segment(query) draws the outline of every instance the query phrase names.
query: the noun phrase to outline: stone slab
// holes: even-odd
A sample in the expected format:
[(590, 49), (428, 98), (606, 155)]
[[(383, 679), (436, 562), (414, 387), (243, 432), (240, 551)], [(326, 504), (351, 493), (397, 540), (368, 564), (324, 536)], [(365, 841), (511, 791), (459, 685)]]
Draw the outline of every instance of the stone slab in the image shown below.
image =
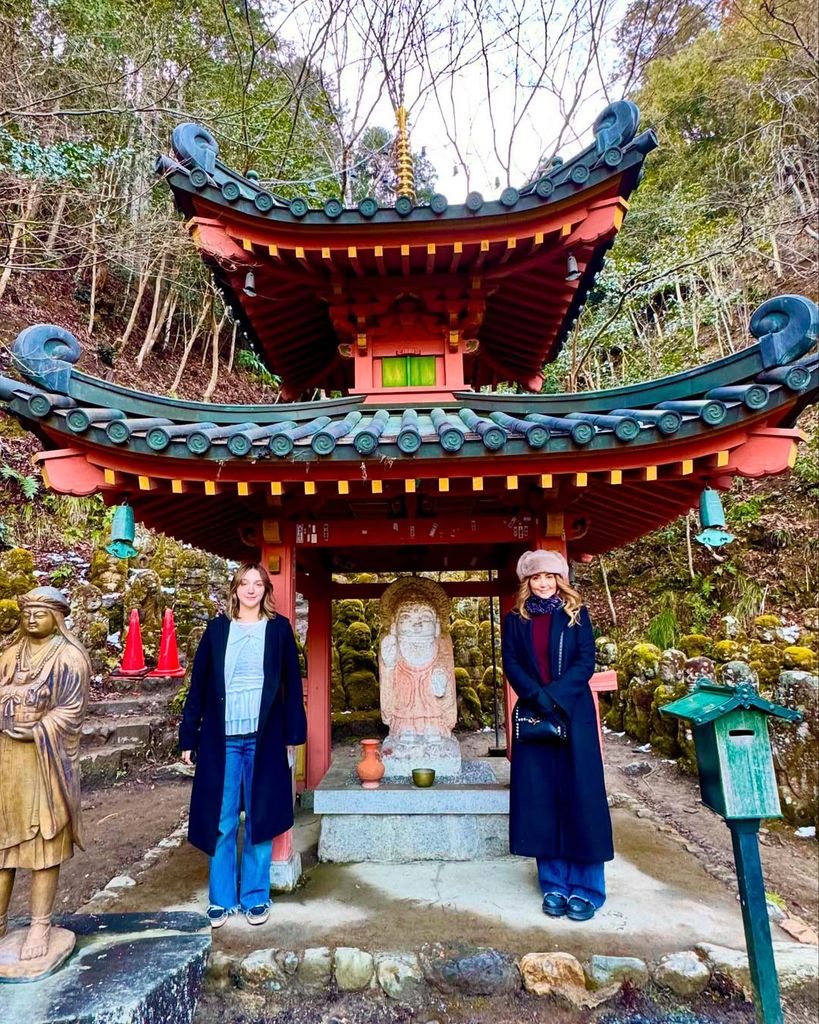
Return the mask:
[(20, 960), (20, 953), (28, 933), (28, 927), (17, 928), (7, 934), (0, 942), (0, 984), (9, 983), (31, 983), (47, 976), (58, 969), (70, 955), (75, 947), (76, 939), (74, 933), (63, 928), (52, 926), (49, 936), (48, 950), (45, 955), (24, 961)]
[(336, 787), (323, 781), (314, 792), (314, 813), (324, 816), (349, 815), (509, 815), (509, 787), (499, 784), (480, 785), (437, 784), (428, 789), (417, 788), (409, 784), (397, 784), (383, 785), (374, 790), (366, 790), (359, 786)]
[(318, 849), (319, 860), (327, 862), (376, 862), (396, 864), (418, 861), (465, 861), (508, 856), (508, 816), (504, 814), (449, 814), (332, 814), (323, 816)]
[(33, 983), (4, 986), (0, 998), (3, 1019), (28, 1024), (191, 1024), (211, 944), (211, 930), (206, 918), (201, 914), (182, 912), (161, 914), (67, 915), (55, 919), (55, 923), (75, 933), (78, 942), (74, 953), (59, 971)]

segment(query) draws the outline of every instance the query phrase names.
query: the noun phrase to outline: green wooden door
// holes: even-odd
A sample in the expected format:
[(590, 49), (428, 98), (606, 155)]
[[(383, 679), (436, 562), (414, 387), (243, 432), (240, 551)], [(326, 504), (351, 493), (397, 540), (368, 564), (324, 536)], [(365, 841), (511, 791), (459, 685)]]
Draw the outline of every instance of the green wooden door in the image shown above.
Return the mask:
[(396, 356), (381, 359), (382, 369), (382, 386), (391, 388), (432, 386), (436, 386), (436, 356)]

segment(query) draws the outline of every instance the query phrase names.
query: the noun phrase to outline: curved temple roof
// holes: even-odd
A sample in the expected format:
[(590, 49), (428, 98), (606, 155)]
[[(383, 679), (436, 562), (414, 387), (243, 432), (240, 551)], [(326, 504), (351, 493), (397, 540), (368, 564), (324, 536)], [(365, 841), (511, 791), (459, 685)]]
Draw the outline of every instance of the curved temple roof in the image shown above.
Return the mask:
[[(651, 130), (636, 136), (639, 114), (632, 102), (618, 101), (605, 109), (594, 124), (595, 143), (565, 162), (557, 157), (541, 177), (520, 189), (508, 188), (493, 202), (472, 191), (461, 205), (450, 205), (441, 193), (422, 205), (403, 195), (388, 209), (367, 198), (350, 210), (333, 198), (316, 210), (304, 199), (284, 200), (267, 191), (254, 173), (238, 174), (219, 160), (217, 143), (206, 129), (189, 123), (173, 131), (173, 156), (159, 156), (156, 170), (165, 177), (203, 255), (247, 335), (257, 341), (271, 369), (282, 377), (288, 397), (297, 397), (311, 386), (346, 391), (353, 387), (349, 346), (412, 299), (415, 313), (463, 346), (466, 381), (474, 387), (510, 380), (539, 391), (541, 366), (556, 356), (580, 310), (628, 209), (628, 198), (638, 184), (644, 158), (658, 143)], [(569, 255), (577, 262), (577, 273), (567, 273)], [(245, 288), (249, 270), (255, 275), (253, 288)]]
[[(81, 452), (115, 496), (141, 489), (148, 473), (153, 480), (148, 490), (182, 494), (184, 481), (204, 481), (207, 494), (230, 486), (246, 497), (258, 485), (316, 493), (309, 480), (338, 482), (340, 495), (362, 486), (371, 495), (381, 494), (381, 481), (399, 481), (407, 491), (426, 480), (444, 491), (484, 479), (531, 478), (547, 494), (561, 477), (567, 486), (553, 494), (555, 505), (599, 520), (584, 536), (582, 551), (604, 550), (651, 528), (652, 521), (619, 506), (604, 484), (644, 485), (670, 474), (676, 481), (674, 494), (666, 488), (654, 521), (663, 523), (687, 506), (702, 481), (744, 469), (736, 454), (756, 432), (790, 427), (801, 409), (819, 396), (819, 358), (815, 350), (819, 317), (815, 303), (798, 296), (782, 296), (765, 302), (751, 318), (750, 330), (759, 342), (724, 359), (675, 376), (608, 391), (546, 396), (464, 393), (445, 405), (400, 402), (378, 408), (356, 397), (323, 402), (235, 406), (180, 401), (121, 388), (74, 370), (80, 347), (72, 335), (57, 326), (39, 325), (21, 332), (12, 351), (24, 382), (0, 377), (0, 401), (41, 436), (49, 448)], [(688, 486), (680, 486), (680, 468), (693, 458), (704, 460)], [(211, 539), (210, 549), (235, 552), (235, 547)]]

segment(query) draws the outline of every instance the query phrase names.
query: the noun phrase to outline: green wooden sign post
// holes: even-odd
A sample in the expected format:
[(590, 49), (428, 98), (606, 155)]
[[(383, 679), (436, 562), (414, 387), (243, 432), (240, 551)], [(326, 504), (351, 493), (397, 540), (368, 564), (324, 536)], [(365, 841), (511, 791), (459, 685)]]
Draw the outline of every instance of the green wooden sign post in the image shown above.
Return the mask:
[(701, 678), (689, 694), (661, 709), (662, 714), (692, 721), (702, 800), (725, 819), (731, 834), (757, 1019), (762, 1024), (783, 1024), (779, 985), (774, 958), (758, 839), (761, 818), (781, 817), (767, 718), (774, 717), (793, 722), (801, 720), (799, 713), (765, 701), (751, 685), (721, 686)]

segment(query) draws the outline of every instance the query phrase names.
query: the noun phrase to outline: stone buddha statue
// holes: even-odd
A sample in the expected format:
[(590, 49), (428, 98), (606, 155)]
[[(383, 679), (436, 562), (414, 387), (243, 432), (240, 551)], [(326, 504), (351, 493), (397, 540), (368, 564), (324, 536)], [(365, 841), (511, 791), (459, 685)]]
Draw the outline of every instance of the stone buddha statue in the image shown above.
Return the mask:
[(381, 600), (382, 625), (386, 630), (380, 642), (379, 665), (381, 714), (390, 731), (382, 746), (386, 777), (406, 777), (417, 767), (433, 767), (440, 777), (458, 775), (461, 765), (459, 745), (451, 733), (457, 719), (457, 708), (452, 641), (448, 631), (449, 599), (438, 583), (422, 578), (412, 577), (398, 580), (387, 588)]
[[(17, 639), (0, 654), (0, 980), (34, 980), (52, 970), (69, 955), (76, 941), (72, 932), (50, 926), (61, 863), (73, 856), (74, 847), (83, 848), (79, 778), (80, 731), (87, 707), (91, 666), (85, 649), (64, 625), (70, 606), (62, 593), (51, 587), (38, 587), (19, 598), (21, 621)], [(32, 871), (30, 926), (7, 933), (9, 907), (17, 869)]]

